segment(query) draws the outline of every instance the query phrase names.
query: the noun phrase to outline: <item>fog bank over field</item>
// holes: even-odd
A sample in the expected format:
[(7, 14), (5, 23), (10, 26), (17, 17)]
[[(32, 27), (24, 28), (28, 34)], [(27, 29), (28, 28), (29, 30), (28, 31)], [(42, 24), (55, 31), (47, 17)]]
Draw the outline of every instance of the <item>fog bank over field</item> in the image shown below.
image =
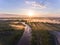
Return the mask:
[(0, 17), (28, 17), (26, 15), (22, 15), (16, 14), (0, 14)]
[[(6, 13), (7, 14), (1, 13), (0, 13), (0, 17), (29, 17), (31, 16), (25, 15), (16, 14), (12, 14)], [(60, 17), (60, 16), (56, 15), (58, 16), (52, 15), (53, 16), (46, 15), (44, 16), (40, 15), (33, 15), (32, 17)]]

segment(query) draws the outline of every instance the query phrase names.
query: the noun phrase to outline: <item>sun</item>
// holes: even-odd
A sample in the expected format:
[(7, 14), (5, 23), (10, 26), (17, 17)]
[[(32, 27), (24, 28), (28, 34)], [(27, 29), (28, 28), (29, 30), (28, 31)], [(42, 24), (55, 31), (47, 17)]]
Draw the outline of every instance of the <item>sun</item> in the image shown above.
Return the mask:
[(32, 17), (34, 15), (33, 11), (28, 11), (30, 12), (27, 12), (29, 17)]

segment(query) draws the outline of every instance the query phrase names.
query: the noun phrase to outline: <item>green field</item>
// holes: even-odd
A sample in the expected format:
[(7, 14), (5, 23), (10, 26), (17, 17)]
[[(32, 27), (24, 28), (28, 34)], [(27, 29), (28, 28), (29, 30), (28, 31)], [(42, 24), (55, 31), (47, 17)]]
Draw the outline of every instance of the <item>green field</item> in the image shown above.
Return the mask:
[[(25, 26), (20, 23), (12, 23), (16, 21), (0, 21), (0, 45), (16, 45), (20, 39), (24, 31), (24, 28), (20, 29), (16, 29), (16, 27), (14, 30), (14, 28), (10, 26), (10, 24), (19, 25)], [(20, 22), (18, 21), (17, 21), (15, 22)]]
[[(26, 22), (26, 24), (27, 24), (31, 27), (32, 31), (31, 34), (32, 32), (31, 45), (56, 45), (55, 42), (56, 44), (55, 40), (55, 36), (49, 33), (51, 32), (48, 31), (60, 31), (60, 24), (47, 23), (39, 22)], [(18, 43), (20, 39), (23, 34), (25, 25), (22, 24), (22, 22), (21, 24), (19, 20), (14, 20), (16, 21), (9, 20), (11, 21), (7, 20), (3, 21), (1, 19), (0, 24), (0, 45), (17, 45), (17, 43)]]
[(60, 27), (60, 24), (55, 24), (49, 23), (37, 22), (28, 22), (30, 23), (26, 23), (32, 28), (32, 34), (31, 45), (56, 45), (55, 42), (56, 44), (55, 40), (55, 36), (49, 33), (49, 31), (59, 31)]

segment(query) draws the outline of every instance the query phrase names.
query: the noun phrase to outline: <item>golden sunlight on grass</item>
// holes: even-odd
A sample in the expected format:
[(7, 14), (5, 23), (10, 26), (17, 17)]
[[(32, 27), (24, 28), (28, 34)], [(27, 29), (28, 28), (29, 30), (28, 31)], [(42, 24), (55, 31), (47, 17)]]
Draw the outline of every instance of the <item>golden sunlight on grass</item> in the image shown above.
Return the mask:
[(18, 22), (11, 22), (13, 23), (9, 24), (13, 29), (19, 30), (23, 30), (25, 26), (22, 24)]
[(11, 25), (10, 23), (10, 26), (14, 29), (20, 30), (24, 29), (24, 26), (22, 25)]

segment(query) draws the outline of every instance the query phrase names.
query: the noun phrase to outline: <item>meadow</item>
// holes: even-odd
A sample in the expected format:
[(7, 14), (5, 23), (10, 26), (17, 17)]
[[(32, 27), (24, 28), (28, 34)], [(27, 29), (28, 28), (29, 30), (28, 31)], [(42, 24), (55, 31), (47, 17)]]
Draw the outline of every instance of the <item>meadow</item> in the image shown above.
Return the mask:
[(23, 34), (25, 28), (25, 24), (24, 26), (21, 22), (25, 22), (28, 26), (29, 25), (32, 31), (31, 34), (32, 34), (31, 38), (32, 36), (31, 41), (31, 45), (56, 45), (56, 41), (57, 41), (55, 37), (57, 37), (53, 35), (49, 32), (52, 31), (60, 31), (60, 24), (55, 23), (41, 22), (31, 22), (24, 20), (19, 21), (21, 20), (0, 20), (0, 45), (17, 45), (17, 44), (21, 38)]
[(49, 23), (39, 22), (30, 22), (26, 23), (32, 28), (32, 34), (31, 45), (56, 45), (55, 39), (57, 41), (54, 35), (51, 34), (50, 31), (60, 31), (60, 24)]
[[(0, 20), (0, 45), (16, 45), (18, 42), (23, 34), (24, 31), (24, 25), (22, 24), (20, 22), (16, 20), (14, 21), (14, 20)], [(11, 25), (14, 25), (14, 26), (11, 26)], [(23, 28), (20, 28), (20, 27), (23, 27)], [(17, 26), (17, 27), (16, 26)], [(20, 27), (19, 27), (20, 26)]]

